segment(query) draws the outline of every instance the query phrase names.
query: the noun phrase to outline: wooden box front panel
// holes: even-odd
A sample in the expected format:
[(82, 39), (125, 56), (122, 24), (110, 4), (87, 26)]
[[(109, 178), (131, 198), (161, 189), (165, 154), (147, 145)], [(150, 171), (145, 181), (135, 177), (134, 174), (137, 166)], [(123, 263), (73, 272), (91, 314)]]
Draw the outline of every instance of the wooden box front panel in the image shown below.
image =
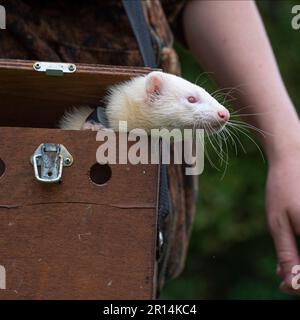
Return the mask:
[[(65, 131), (49, 129), (19, 128), (1, 127), (0, 132), (0, 158), (5, 164), (5, 172), (0, 178), (0, 265), (4, 267), (6, 272), (6, 290), (0, 289), (0, 299), (153, 299), (155, 288), (155, 252), (158, 176), (159, 170), (158, 165), (111, 165), (112, 177), (105, 185), (99, 186), (92, 183), (89, 177), (90, 167), (96, 163), (96, 150), (101, 142), (96, 142), (95, 132)], [(35, 180), (32, 166), (29, 159), (40, 143), (62, 143), (75, 158), (72, 167), (64, 167), (62, 184), (44, 185)]]

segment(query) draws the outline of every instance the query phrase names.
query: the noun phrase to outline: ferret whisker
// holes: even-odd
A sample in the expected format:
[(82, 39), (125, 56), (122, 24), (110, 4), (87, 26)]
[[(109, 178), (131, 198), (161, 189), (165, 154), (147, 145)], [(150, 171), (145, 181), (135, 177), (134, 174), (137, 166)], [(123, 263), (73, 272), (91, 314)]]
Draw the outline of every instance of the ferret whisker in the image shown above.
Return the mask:
[[(217, 171), (221, 171), (220, 170), (214, 163), (211, 159), (207, 150), (202, 142), (201, 141), (202, 147), (203, 147), (205, 156), (208, 160), (211, 166), (217, 170)], [(204, 123), (203, 127), (204, 126), (205, 133), (207, 130), (206, 125)], [(208, 136), (207, 133), (206, 136)]]
[(220, 92), (214, 95), (214, 97), (215, 99), (219, 99), (219, 97), (224, 97), (224, 96), (234, 99), (236, 99), (236, 97), (234, 97), (230, 92), (226, 93)]
[[(209, 155), (209, 153), (207, 149), (208, 148), (204, 148), (204, 153), (209, 162), (212, 167), (219, 171), (220, 171), (219, 167), (217, 167), (211, 159)], [(209, 136), (209, 129), (206, 124), (203, 124), (204, 128), (204, 131), (208, 134), (204, 135), (208, 138), (209, 143), (212, 145), (213, 149), (214, 147), (211, 142)]]
[(221, 131), (219, 135), (221, 136), (221, 138), (224, 142), (225, 143), (231, 143), (231, 141), (230, 137), (227, 132), (226, 128), (224, 127), (222, 131)]
[[(220, 160), (220, 164), (221, 166), (224, 161), (226, 164), (226, 158), (223, 157), (225, 157), (224, 153), (221, 147), (220, 151), (215, 147), (212, 141), (213, 138), (215, 142), (216, 141), (220, 148), (219, 142), (216, 139), (214, 135), (208, 135), (208, 138), (215, 152)], [(210, 132), (211, 131), (213, 131), (213, 129), (210, 124), (208, 124)], [(210, 138), (211, 136), (211, 140)]]
[(228, 164), (229, 164), (229, 155), (227, 142), (227, 138), (225, 134), (225, 126), (224, 126), (221, 131), (217, 133), (221, 140), (221, 145), (223, 140), (225, 144), (226, 151), (224, 151), (226, 155), (226, 167), (224, 172), (226, 172)]
[(216, 97), (214, 96), (218, 93), (221, 93), (223, 91), (228, 90), (228, 92), (229, 94), (235, 90), (241, 93), (243, 92), (237, 87), (239, 87), (242, 85), (235, 87), (228, 87), (222, 88), (215, 90), (212, 94), (211, 92), (211, 96)]
[(230, 90), (226, 93), (221, 95), (225, 96), (224, 97), (222, 104), (224, 105), (228, 101), (227, 97), (230, 97), (232, 102), (233, 101), (237, 100), (237, 98), (236, 97), (231, 95), (232, 92), (234, 92), (234, 90), (238, 92), (238, 93), (242, 93), (242, 91), (237, 88), (243, 86), (241, 85), (239, 86), (230, 88), (226, 88)]
[[(200, 78), (204, 75), (207, 75), (214, 74), (214, 72), (203, 72), (199, 74), (196, 79), (194, 83), (194, 84), (198, 85), (198, 82)], [(204, 84), (209, 80), (207, 79), (206, 78)], [(199, 84), (202, 86), (203, 83)]]
[[(229, 156), (227, 143), (226, 138), (224, 135), (224, 131), (223, 133), (222, 131), (217, 134), (217, 135), (220, 140), (220, 144), (222, 147), (222, 151), (223, 149), (223, 140), (225, 145), (224, 156), (226, 156), (226, 159), (224, 172), (226, 172), (226, 169), (229, 163)], [(224, 176), (224, 173), (223, 174)]]
[(227, 158), (226, 159), (226, 163), (223, 174), (222, 173), (221, 180), (223, 180), (226, 174), (229, 162), (229, 155), (227, 143), (226, 138), (224, 141), (225, 145)]
[(207, 134), (207, 137), (209, 141), (209, 142), (216, 154), (220, 160), (224, 160), (223, 159), (219, 152), (216, 148), (214, 144), (213, 144), (211, 139), (209, 134), (208, 136)]
[(219, 147), (220, 153), (222, 154), (224, 153), (222, 139), (218, 133), (215, 135), (215, 140), (217, 143)]
[(239, 131), (240, 131), (245, 134), (245, 136), (249, 137), (247, 138), (249, 139), (255, 144), (259, 151), (262, 158), (263, 162), (265, 162), (265, 158), (262, 150), (256, 141), (249, 135), (242, 130), (242, 128), (235, 128)]
[[(222, 104), (225, 105), (227, 103), (237, 100), (237, 98), (231, 95), (231, 90), (230, 92), (224, 95), (224, 98)], [(229, 97), (230, 99), (227, 98)]]
[[(206, 158), (207, 158), (209, 162), (212, 167), (219, 171), (219, 170), (214, 164), (210, 158), (208, 153), (205, 147), (205, 141), (201, 139), (200, 138), (200, 142), (203, 150), (204, 150), (204, 154)], [(204, 129), (205, 131), (205, 126)]]
[(264, 137), (268, 136), (272, 136), (274, 135), (270, 133), (255, 126), (245, 122), (241, 121), (233, 120), (231, 120), (227, 123), (230, 125), (253, 130), (259, 133)]
[[(247, 154), (246, 150), (243, 145), (237, 134), (235, 132), (231, 131), (231, 133), (236, 139), (236, 140), (241, 147), (245, 155), (246, 154)], [(226, 128), (229, 130), (230, 127)], [(234, 129), (232, 126), (231, 128), (234, 130)]]
[(226, 132), (227, 133), (231, 140), (231, 142), (235, 149), (235, 153), (237, 157), (238, 154), (238, 151), (236, 143), (233, 138), (229, 130), (227, 130), (229, 129), (225, 127), (224, 130), (224, 136)]
[(210, 93), (213, 98), (214, 96), (214, 99), (216, 95), (224, 90), (228, 90), (232, 88), (220, 88), (214, 91), (215, 92)]
[(253, 142), (258, 149), (262, 158), (263, 162), (265, 162), (265, 158), (261, 149), (254, 139), (247, 134), (244, 130), (241, 129), (243, 128), (240, 128), (236, 126), (237, 127), (231, 127), (234, 129), (240, 132), (241, 133), (243, 133), (249, 140)]
[(232, 112), (231, 111), (231, 116), (236, 114), (241, 111), (246, 109), (254, 107), (252, 105), (248, 105), (246, 106), (245, 106)]
[(239, 114), (232, 114), (232, 112), (230, 117), (232, 118), (236, 118), (234, 117), (238, 118), (241, 117), (241, 118), (245, 116), (258, 116), (265, 115), (268, 113), (266, 112), (264, 113), (253, 113), (241, 114), (243, 113)]
[(226, 127), (227, 126), (224, 126), (221, 132), (224, 139), (225, 140), (227, 141), (231, 138), (232, 140), (232, 137), (230, 137), (229, 133), (228, 135), (228, 131)]
[[(212, 140), (215, 141), (219, 149), (217, 149), (220, 160), (220, 164), (221, 166), (224, 159), (223, 155), (222, 142), (217, 138), (219, 138), (218, 134), (212, 134), (211, 137)], [(210, 130), (212, 130), (211, 126), (209, 124)]]
[(233, 96), (232, 94), (232, 90), (227, 91), (229, 92), (219, 92), (213, 96), (216, 97), (222, 97), (227, 96), (225, 97), (235, 98), (234, 94)]
[[(223, 162), (222, 163), (221, 161), (221, 166), (224, 161), (225, 164), (225, 167), (223, 173), (221, 177), (221, 181), (223, 179), (227, 171), (227, 168), (229, 164), (229, 155), (227, 143), (226, 139), (225, 134), (223, 131), (223, 130), (225, 127), (220, 131), (216, 132), (213, 136), (216, 136), (216, 140), (217, 138), (219, 142), (218, 142), (220, 146), (220, 150), (224, 158), (225, 158)], [(222, 141), (224, 141), (225, 146), (225, 150), (224, 151)]]
[[(260, 134), (265, 138), (268, 133), (258, 128), (245, 125), (236, 123), (232, 123), (232, 121), (229, 125), (231, 126), (240, 128), (246, 130), (247, 132), (251, 132), (249, 131), (252, 130)], [(270, 133), (269, 135), (271, 135)]]
[(228, 104), (237, 100), (237, 98), (234, 98), (234, 97), (230, 99), (225, 99), (223, 103), (224, 105), (228, 105)]

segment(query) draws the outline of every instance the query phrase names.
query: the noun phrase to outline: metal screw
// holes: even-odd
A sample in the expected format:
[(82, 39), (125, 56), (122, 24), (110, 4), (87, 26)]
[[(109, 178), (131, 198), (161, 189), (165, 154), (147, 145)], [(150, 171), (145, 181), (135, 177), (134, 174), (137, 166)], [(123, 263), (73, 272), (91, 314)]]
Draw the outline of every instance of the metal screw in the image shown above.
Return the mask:
[(69, 158), (65, 158), (64, 161), (65, 166), (66, 165), (70, 165), (71, 163), (71, 159)]
[(69, 71), (74, 71), (75, 70), (75, 66), (72, 64), (70, 65), (69, 66)]
[(41, 68), (41, 67), (39, 63), (36, 63), (35, 66), (36, 71), (37, 70)]

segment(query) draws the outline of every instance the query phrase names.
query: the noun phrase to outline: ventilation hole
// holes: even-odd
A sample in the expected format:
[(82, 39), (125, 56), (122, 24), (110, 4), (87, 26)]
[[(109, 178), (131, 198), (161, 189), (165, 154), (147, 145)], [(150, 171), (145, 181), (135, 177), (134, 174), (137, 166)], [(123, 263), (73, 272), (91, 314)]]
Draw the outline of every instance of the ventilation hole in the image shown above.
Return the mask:
[(89, 174), (92, 181), (92, 182), (98, 185), (102, 185), (106, 183), (106, 182), (110, 180), (112, 173), (112, 171), (109, 165), (107, 164), (102, 165), (97, 163), (90, 168), (90, 170)]
[(0, 160), (0, 176), (1, 178), (4, 173), (5, 171), (5, 164), (1, 158)]

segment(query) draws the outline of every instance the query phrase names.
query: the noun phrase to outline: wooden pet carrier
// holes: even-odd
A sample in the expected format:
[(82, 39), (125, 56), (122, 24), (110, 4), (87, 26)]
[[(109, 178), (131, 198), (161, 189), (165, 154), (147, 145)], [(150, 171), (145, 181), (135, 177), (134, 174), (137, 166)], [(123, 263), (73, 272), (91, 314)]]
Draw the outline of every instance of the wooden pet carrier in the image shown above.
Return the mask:
[[(150, 72), (149, 68), (137, 68), (59, 63), (53, 64), (32, 61), (0, 60), (0, 283), (0, 299), (150, 299), (155, 297), (156, 265), (156, 244), (159, 176), (159, 165), (100, 165), (96, 163), (96, 150), (102, 142), (96, 141), (96, 133), (88, 131), (69, 131), (57, 129), (58, 121), (67, 108), (84, 105), (97, 106), (106, 89), (111, 85)], [(31, 158), (35, 153), (38, 164), (42, 153), (49, 151), (59, 154), (57, 172), (62, 167), (62, 183), (44, 183), (36, 179)], [(50, 173), (56, 176), (59, 172)]]

